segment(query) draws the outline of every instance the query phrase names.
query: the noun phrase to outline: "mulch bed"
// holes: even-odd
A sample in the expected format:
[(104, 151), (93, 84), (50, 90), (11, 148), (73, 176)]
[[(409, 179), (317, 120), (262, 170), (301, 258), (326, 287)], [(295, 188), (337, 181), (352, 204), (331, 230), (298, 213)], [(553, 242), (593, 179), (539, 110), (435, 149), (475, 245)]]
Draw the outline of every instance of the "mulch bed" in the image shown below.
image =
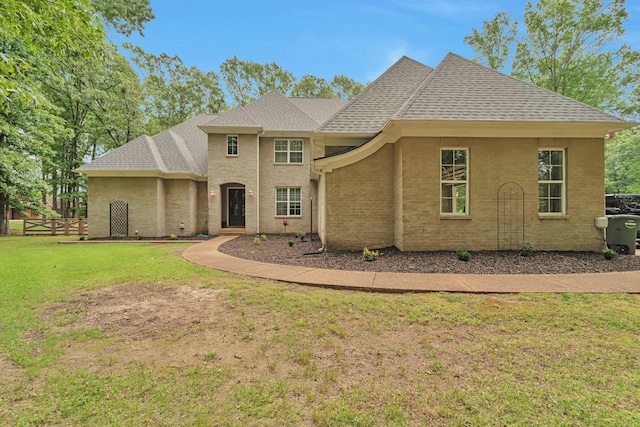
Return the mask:
[[(602, 254), (593, 252), (570, 252), (536, 251), (529, 257), (521, 257), (517, 251), (486, 251), (472, 252), (470, 261), (459, 261), (455, 251), (411, 252), (403, 252), (394, 247), (377, 249), (380, 257), (371, 263), (363, 260), (362, 251), (350, 251), (328, 252), (310, 255), (318, 250), (322, 246), (316, 235), (311, 242), (308, 236), (303, 242), (290, 235), (268, 235), (266, 240), (261, 240), (260, 244), (255, 244), (253, 236), (240, 236), (220, 246), (220, 252), (240, 258), (269, 263), (341, 270), (385, 272), (434, 273), (457, 274), (562, 274), (616, 272), (640, 270), (640, 256), (617, 256), (612, 260), (606, 260)], [(287, 243), (288, 239), (296, 242), (290, 247)]]

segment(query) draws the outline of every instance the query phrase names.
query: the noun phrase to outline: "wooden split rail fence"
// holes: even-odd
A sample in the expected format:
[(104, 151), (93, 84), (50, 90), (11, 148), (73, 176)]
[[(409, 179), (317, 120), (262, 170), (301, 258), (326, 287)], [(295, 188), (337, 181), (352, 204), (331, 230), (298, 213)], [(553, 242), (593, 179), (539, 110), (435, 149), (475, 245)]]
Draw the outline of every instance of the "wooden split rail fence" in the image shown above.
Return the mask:
[(67, 236), (72, 235), (87, 235), (87, 222), (85, 219), (71, 218), (59, 218), (57, 219), (24, 219), (23, 224), (23, 235), (63, 235)]

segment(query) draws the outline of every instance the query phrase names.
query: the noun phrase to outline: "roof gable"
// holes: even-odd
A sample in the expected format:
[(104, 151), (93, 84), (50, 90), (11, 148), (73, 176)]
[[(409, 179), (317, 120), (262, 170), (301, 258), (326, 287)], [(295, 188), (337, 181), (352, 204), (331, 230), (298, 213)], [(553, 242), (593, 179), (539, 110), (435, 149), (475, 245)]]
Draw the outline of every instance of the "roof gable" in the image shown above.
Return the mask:
[(163, 173), (182, 173), (206, 176), (207, 172), (207, 136), (199, 130), (198, 126), (211, 120), (212, 115), (203, 114), (177, 125), (152, 137), (145, 135), (139, 137), (122, 146), (108, 152), (93, 161), (78, 168), (78, 172), (103, 171), (157, 171)]
[(352, 133), (374, 133), (378, 132), (415, 91), (434, 69), (405, 56), (399, 60), (377, 79), (368, 86), (346, 106), (320, 128), (320, 132)]
[(393, 118), (399, 120), (468, 120), (526, 122), (624, 122), (619, 119), (587, 105), (488, 68), (454, 54), (449, 53), (429, 77), (423, 83), (406, 105), (395, 114)]
[(209, 131), (218, 127), (226, 131), (235, 128), (250, 128), (268, 131), (312, 131), (318, 129), (320, 125), (345, 105), (340, 100), (327, 98), (288, 98), (276, 90), (273, 90), (245, 106), (237, 106), (205, 124), (203, 128)]

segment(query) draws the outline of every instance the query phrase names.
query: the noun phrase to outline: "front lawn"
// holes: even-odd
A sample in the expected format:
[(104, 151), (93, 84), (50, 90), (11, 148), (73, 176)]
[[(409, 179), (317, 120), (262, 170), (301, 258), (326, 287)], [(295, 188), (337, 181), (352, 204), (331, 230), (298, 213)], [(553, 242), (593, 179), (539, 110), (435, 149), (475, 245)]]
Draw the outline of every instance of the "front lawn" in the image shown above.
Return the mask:
[(1, 237), (0, 242), (0, 358), (0, 425), (322, 425), (620, 425), (640, 425), (640, 295), (529, 294), (511, 295), (445, 294), (389, 295), (315, 289), (219, 273), (186, 262), (180, 255), (186, 244), (151, 244), (145, 243), (57, 245), (60, 237)]

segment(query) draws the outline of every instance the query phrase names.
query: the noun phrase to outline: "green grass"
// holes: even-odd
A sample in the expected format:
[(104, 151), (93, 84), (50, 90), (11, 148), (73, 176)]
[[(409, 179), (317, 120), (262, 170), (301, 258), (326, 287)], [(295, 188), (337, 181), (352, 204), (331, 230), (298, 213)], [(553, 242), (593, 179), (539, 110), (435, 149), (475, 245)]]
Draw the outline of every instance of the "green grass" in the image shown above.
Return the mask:
[(18, 231), (22, 231), (23, 229), (24, 224), (23, 220), (10, 220), (9, 225), (9, 229), (11, 230)]
[[(224, 274), (189, 264), (179, 255), (185, 244), (152, 245), (144, 243), (57, 245), (58, 237), (0, 237), (0, 346), (0, 425), (316, 425), (320, 426), (495, 425), (640, 425), (640, 295), (535, 294), (505, 295), (451, 294), (384, 295), (308, 288)], [(217, 293), (207, 321), (146, 344), (162, 363), (130, 358), (127, 351), (144, 344), (81, 322), (72, 308), (48, 317), (51, 308), (90, 290), (114, 285), (184, 287)], [(69, 363), (65, 356), (78, 348), (90, 363)], [(187, 348), (193, 353), (181, 359), (174, 355)]]

